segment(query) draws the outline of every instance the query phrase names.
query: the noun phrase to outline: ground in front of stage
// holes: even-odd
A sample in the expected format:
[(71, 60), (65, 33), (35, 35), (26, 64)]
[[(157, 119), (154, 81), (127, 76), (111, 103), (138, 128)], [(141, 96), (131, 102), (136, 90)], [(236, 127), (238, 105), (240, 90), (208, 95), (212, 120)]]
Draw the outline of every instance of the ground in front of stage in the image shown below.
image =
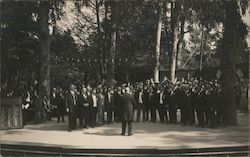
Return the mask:
[(248, 145), (249, 139), (249, 125), (248, 121), (249, 117), (247, 113), (243, 113), (239, 112), (238, 117), (239, 124), (236, 126), (219, 127), (218, 129), (202, 128), (191, 126), (174, 125), (157, 123), (145, 122), (133, 122), (133, 136), (121, 136), (121, 123), (114, 123), (100, 127), (77, 130), (70, 132), (67, 131), (67, 123), (57, 123), (55, 119), (45, 123), (25, 126), (23, 129), (5, 130), (0, 131), (0, 142), (3, 144), (11, 144), (39, 146), (58, 146), (67, 148), (102, 149), (112, 148), (123, 149), (175, 149), (198, 148), (223, 147), (230, 147)]

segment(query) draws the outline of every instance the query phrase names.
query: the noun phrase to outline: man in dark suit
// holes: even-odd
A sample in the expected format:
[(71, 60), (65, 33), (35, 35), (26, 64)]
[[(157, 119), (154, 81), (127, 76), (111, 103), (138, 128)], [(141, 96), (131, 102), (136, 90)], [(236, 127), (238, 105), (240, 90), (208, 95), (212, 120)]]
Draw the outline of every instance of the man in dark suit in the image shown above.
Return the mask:
[(122, 100), (121, 99), (122, 95), (122, 91), (121, 87), (118, 87), (115, 93), (114, 92), (114, 97), (115, 109), (115, 113), (116, 121), (120, 121), (121, 119), (121, 106)]
[(113, 95), (111, 87), (110, 89), (109, 87), (105, 97), (105, 108), (107, 112), (107, 121), (108, 123), (112, 123), (114, 111), (114, 106)]
[(93, 87), (90, 99), (91, 113), (91, 117), (92, 115), (91, 119), (91, 123), (92, 127), (96, 126), (97, 124), (97, 112), (98, 114), (97, 110), (98, 112), (97, 108), (98, 104), (97, 106), (97, 100), (96, 89), (94, 88)]
[(197, 94), (197, 98), (196, 111), (198, 122), (198, 126), (203, 127), (205, 126), (204, 110), (204, 101), (205, 103), (204, 98), (205, 98), (204, 95), (205, 97), (204, 90), (204, 86), (205, 85), (201, 84)]
[(72, 83), (69, 88), (69, 91), (66, 97), (66, 109), (69, 115), (69, 126), (68, 131), (71, 131), (76, 128), (76, 117), (77, 105), (76, 100), (77, 102), (76, 98), (75, 87)]
[(91, 127), (92, 126), (93, 128), (92, 120), (93, 122), (92, 117), (92, 104), (91, 106), (92, 100), (92, 96), (91, 91), (92, 93), (92, 88), (89, 86), (87, 86), (87, 95), (86, 93), (87, 97), (87, 101), (89, 105), (87, 107), (86, 124)]
[(170, 123), (173, 124), (177, 124), (177, 96), (175, 92), (175, 86), (176, 85), (172, 84), (170, 86), (170, 91), (168, 96), (169, 102), (169, 115)]
[(59, 88), (58, 92), (56, 93), (55, 100), (56, 105), (57, 117), (58, 123), (60, 123), (60, 120), (61, 118), (63, 123), (64, 122), (65, 106), (65, 99), (63, 93), (62, 88)]
[(144, 111), (145, 118), (145, 121), (148, 121), (149, 119), (149, 95), (150, 91), (149, 87), (144, 87), (144, 88), (143, 94), (144, 92), (143, 96), (144, 108), (145, 113)]
[(159, 116), (160, 118), (160, 122), (163, 123), (166, 121), (166, 122), (168, 121), (167, 114), (167, 110), (166, 106), (165, 97), (164, 89), (162, 88), (157, 92), (156, 97), (156, 102), (158, 109)]
[(77, 102), (78, 110), (78, 114), (80, 126), (80, 128), (86, 128), (88, 124), (87, 123), (87, 119), (89, 119), (89, 104), (87, 98), (87, 93), (86, 88), (82, 88), (82, 89), (79, 95), (78, 94)]
[(154, 122), (155, 124), (156, 120), (156, 109), (157, 109), (156, 105), (157, 107), (156, 102), (157, 104), (156, 99), (157, 90), (155, 86), (154, 88), (152, 88), (150, 93), (149, 94), (149, 106), (150, 110), (151, 122)]
[(53, 116), (58, 116), (56, 115), (57, 111), (56, 109), (57, 105), (56, 99), (57, 93), (58, 92), (56, 88), (53, 88), (50, 96), (50, 99), (51, 109), (52, 107), (51, 112), (52, 117)]
[(144, 98), (143, 94), (144, 96), (143, 91), (141, 87), (135, 94), (135, 99), (138, 106), (137, 109), (137, 122), (141, 121), (140, 120), (141, 115), (141, 111), (143, 115), (143, 121), (145, 121), (145, 113), (144, 102), (143, 98)]
[(125, 135), (126, 129), (127, 124), (128, 126), (128, 135), (131, 136), (132, 134), (132, 129), (133, 113), (133, 108), (136, 104), (135, 100), (133, 96), (130, 91), (130, 88), (128, 87), (125, 88), (125, 92), (122, 96), (122, 102), (121, 106), (122, 114), (121, 118), (122, 124), (122, 134), (120, 135)]

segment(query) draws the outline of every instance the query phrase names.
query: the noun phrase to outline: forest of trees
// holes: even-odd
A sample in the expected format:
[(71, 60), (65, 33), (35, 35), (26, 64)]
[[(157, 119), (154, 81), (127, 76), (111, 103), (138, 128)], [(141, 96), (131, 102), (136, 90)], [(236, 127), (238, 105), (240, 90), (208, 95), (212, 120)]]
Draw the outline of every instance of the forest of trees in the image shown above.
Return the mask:
[[(228, 104), (225, 108), (224, 121), (228, 124), (237, 124), (233, 85), (236, 63), (241, 62), (248, 63), (248, 50), (246, 40), (247, 32), (247, 26), (242, 19), (249, 5), (247, 0), (238, 1), (234, 0), (228, 1), (197, 1), (193, 3), (189, 1), (169, 1), (165, 0), (151, 1), (147, 0), (127, 1), (103, 0), (85, 0), (59, 1), (55, 0), (45, 1), (14, 1), (2, 0), (1, 5), (1, 82), (7, 82), (18, 76), (27, 81), (38, 80), (39, 84), (39, 98), (43, 95), (50, 96), (50, 86), (58, 84), (67, 84), (71, 82), (80, 81), (88, 82), (92, 80), (100, 81), (105, 78), (110, 86), (117, 80), (122, 82), (144, 80), (152, 77), (157, 82), (161, 81), (159, 76), (161, 69), (169, 71), (169, 80), (174, 82), (176, 78), (175, 74), (178, 69), (192, 69), (198, 71), (213, 66), (221, 67), (222, 79), (223, 96)], [(40, 98), (38, 102), (42, 103)]]

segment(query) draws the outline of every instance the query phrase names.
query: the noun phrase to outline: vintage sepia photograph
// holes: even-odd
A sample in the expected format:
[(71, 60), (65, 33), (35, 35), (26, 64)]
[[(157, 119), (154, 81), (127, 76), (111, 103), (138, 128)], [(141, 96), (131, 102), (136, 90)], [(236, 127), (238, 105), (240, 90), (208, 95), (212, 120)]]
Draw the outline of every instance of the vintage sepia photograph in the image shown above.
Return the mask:
[(250, 0), (245, 0), (0, 0), (0, 148), (0, 157), (131, 157), (250, 157), (249, 119), (250, 103), (249, 89), (250, 29)]

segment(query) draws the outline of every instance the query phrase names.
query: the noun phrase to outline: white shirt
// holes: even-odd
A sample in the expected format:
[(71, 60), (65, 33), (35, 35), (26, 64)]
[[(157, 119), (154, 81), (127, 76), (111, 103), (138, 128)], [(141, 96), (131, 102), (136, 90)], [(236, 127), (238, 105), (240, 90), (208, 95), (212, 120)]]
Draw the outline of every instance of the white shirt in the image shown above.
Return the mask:
[(163, 93), (160, 93), (160, 104), (163, 104)]
[(53, 98), (57, 97), (56, 96), (56, 94), (54, 93), (52, 93)]
[[(104, 99), (104, 98), (103, 94), (99, 94), (100, 98), (100, 100), (103, 100)], [(101, 102), (103, 103), (99, 105), (104, 105), (104, 101)]]
[(143, 103), (142, 96), (142, 92), (139, 92), (139, 102), (140, 104)]
[(93, 107), (97, 107), (97, 98), (95, 94), (92, 94), (93, 103)]
[(110, 104), (111, 100), (111, 95), (108, 91), (108, 101)]
[[(87, 99), (87, 95), (86, 94), (82, 94), (82, 96), (86, 99)], [(82, 104), (86, 107), (90, 105), (87, 103)]]
[(26, 102), (30, 102), (31, 101), (30, 94), (27, 90), (27, 98), (25, 100)]

